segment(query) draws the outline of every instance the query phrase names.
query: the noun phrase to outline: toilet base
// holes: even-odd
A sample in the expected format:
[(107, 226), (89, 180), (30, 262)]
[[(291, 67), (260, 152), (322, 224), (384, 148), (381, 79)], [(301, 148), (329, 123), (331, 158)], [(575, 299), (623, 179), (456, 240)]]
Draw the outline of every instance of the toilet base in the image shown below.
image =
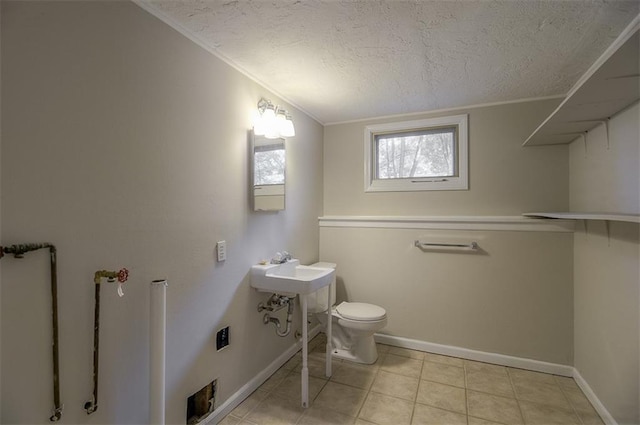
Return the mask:
[(361, 364), (372, 364), (376, 362), (378, 357), (376, 352), (372, 359), (370, 355), (367, 359), (360, 356), (355, 355), (352, 351), (341, 349), (333, 349), (332, 356), (334, 358)]
[[(378, 358), (377, 349), (374, 338), (374, 333), (386, 325), (386, 318), (380, 321), (372, 323), (366, 323), (366, 328), (360, 324), (360, 329), (353, 327), (353, 321), (347, 321), (332, 314), (332, 357), (361, 364), (372, 364), (376, 362)], [(324, 328), (326, 328), (327, 315), (325, 311), (324, 313), (314, 315)]]
[(377, 349), (372, 334), (371, 336), (360, 338), (356, 338), (352, 347), (348, 349), (332, 346), (332, 357), (361, 364), (372, 364), (376, 362), (378, 357)]

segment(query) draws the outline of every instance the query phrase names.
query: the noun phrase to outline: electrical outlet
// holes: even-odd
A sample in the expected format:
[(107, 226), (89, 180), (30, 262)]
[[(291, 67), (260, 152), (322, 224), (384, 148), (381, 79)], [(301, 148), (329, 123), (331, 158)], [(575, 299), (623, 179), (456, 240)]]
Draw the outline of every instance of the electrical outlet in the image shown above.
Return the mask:
[(221, 262), (226, 260), (226, 241), (222, 240), (223, 241), (218, 241), (216, 245), (217, 255), (217, 262)]
[(227, 326), (217, 332), (216, 341), (216, 347), (218, 351), (229, 345), (229, 326)]

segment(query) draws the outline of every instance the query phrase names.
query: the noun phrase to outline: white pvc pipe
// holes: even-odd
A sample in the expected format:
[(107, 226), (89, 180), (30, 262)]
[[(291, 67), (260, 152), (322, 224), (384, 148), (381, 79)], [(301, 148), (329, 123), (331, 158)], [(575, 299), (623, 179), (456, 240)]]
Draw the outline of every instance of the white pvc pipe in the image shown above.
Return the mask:
[(168, 285), (167, 281), (163, 279), (151, 281), (150, 296), (150, 382), (149, 423), (153, 425), (165, 425), (165, 345), (166, 323), (166, 289)]

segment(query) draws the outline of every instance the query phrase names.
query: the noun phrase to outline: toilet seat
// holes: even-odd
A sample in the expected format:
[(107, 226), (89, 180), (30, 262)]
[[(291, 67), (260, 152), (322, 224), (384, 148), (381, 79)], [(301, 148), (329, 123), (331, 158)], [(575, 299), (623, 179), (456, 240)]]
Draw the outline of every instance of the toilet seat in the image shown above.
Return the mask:
[(345, 319), (356, 321), (379, 321), (386, 318), (386, 313), (385, 309), (379, 306), (367, 303), (353, 302), (343, 302), (335, 307), (336, 312)]

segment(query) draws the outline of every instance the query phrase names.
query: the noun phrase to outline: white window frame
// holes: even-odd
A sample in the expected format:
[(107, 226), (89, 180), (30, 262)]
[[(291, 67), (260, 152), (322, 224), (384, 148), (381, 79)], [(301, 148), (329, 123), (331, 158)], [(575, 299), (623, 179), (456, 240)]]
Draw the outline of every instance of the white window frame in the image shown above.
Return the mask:
[[(365, 192), (408, 191), (457, 190), (468, 190), (468, 114), (459, 115), (400, 122), (396, 122), (366, 126), (364, 133), (365, 171)], [(458, 175), (451, 177), (430, 177), (394, 179), (377, 179), (375, 175), (376, 165), (375, 150), (375, 135), (382, 133), (389, 133), (416, 130), (427, 130), (446, 126), (450, 127), (457, 126), (457, 140), (455, 160), (457, 161), (457, 167)]]

